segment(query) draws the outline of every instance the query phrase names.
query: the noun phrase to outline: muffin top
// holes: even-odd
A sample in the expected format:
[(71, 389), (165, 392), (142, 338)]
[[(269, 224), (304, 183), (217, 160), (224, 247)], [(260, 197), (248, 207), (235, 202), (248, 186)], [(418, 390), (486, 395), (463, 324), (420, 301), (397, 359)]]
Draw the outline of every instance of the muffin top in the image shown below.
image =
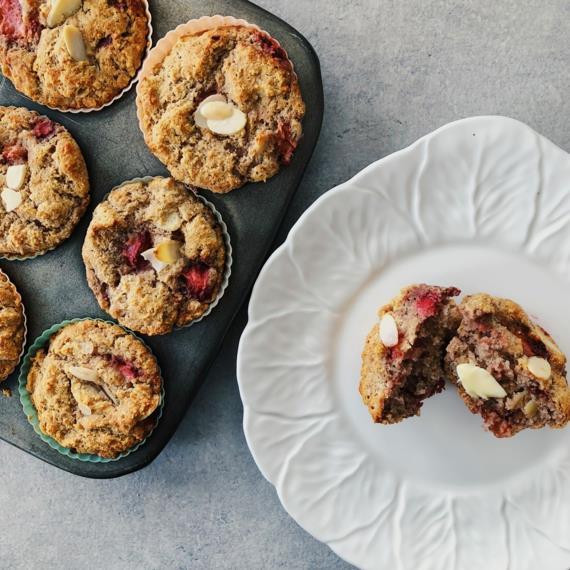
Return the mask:
[(167, 167), (174, 177), (189, 184), (217, 192), (228, 192), (250, 181), (264, 181), (276, 174), (282, 164), (289, 164), (302, 133), (302, 120), (305, 110), (297, 78), (287, 55), (275, 40), (265, 33), (246, 26), (224, 26), (178, 37), (162, 60), (158, 62), (151, 56), (142, 71), (137, 96), (138, 113), (145, 140), (150, 149)]
[(0, 0), (0, 64), (4, 75), (11, 80), (18, 90), (39, 103), (64, 109), (96, 108), (110, 101), (129, 85), (139, 69), (148, 44), (149, 25), (145, 0)]
[(7, 257), (24, 257), (42, 253), (56, 246), (69, 237), (87, 207), (89, 200), (89, 185), (87, 171), (83, 157), (76, 142), (65, 128), (47, 118), (24, 108), (0, 107), (0, 255)]
[(27, 381), (27, 389), (38, 416), (40, 429), (63, 446), (79, 453), (97, 454), (102, 457), (113, 458), (145, 439), (156, 424), (156, 411), (160, 405), (162, 381), (156, 360), (148, 348), (138, 339), (115, 324), (93, 320), (86, 320), (66, 325), (53, 335), (46, 346), (38, 350), (32, 359)]
[(512, 300), (499, 298), (483, 293), (465, 297), (459, 306), (462, 316), (461, 326), (447, 348), (446, 363), (449, 379), (458, 386), (459, 394), (472, 412), (481, 415), (488, 430), (498, 437), (511, 437), (525, 428), (564, 427), (570, 420), (570, 391), (566, 377), (566, 357), (552, 338), (545, 330), (531, 320), (524, 310)]
[(0, 271), (0, 382), (4, 381), (13, 371), (17, 365), (20, 359), (25, 339), (25, 322), (24, 311), (21, 298), (15, 287), (4, 273)]
[(96, 208), (89, 226), (83, 248), (83, 258), (86, 266), (88, 282), (101, 307), (125, 326), (145, 334), (155, 335), (169, 333), (174, 326), (184, 326), (203, 315), (218, 296), (223, 282), (226, 260), (226, 245), (222, 229), (213, 211), (181, 183), (169, 178), (156, 177), (148, 181), (135, 181), (116, 188)]

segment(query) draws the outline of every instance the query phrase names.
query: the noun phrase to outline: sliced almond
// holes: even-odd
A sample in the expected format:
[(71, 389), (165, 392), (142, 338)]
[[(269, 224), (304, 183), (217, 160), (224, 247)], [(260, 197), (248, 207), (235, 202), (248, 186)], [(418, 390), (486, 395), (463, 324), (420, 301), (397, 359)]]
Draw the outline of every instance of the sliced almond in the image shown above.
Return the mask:
[(160, 261), (169, 264), (176, 262), (180, 257), (180, 243), (174, 240), (165, 240), (158, 245), (155, 249), (156, 253), (156, 258)]
[(20, 192), (13, 190), (9, 188), (5, 188), (0, 194), (3, 205), (6, 212), (10, 212), (14, 210), (20, 206), (22, 202), (22, 196)]
[(201, 115), (207, 119), (220, 120), (226, 119), (232, 116), (234, 110), (233, 106), (224, 101), (209, 101), (201, 106)]
[(98, 383), (98, 377), (96, 371), (85, 367), (69, 366), (67, 370), (72, 375), (81, 380), (94, 383)]
[(531, 400), (524, 406), (523, 411), (526, 416), (531, 418), (535, 416), (538, 412), (538, 406), (535, 400)]
[(9, 166), (6, 173), (5, 182), (7, 187), (13, 190), (19, 190), (23, 185), (26, 177), (27, 171), (27, 164), (20, 164), (16, 165)]
[(194, 115), (194, 119), (197, 126), (201, 128), (207, 128), (207, 119), (202, 114), (202, 108), (206, 105), (211, 102), (227, 102), (224, 96), (219, 94), (215, 94), (205, 98), (200, 104)]
[(487, 370), (471, 364), (459, 364), (456, 369), (458, 377), (463, 387), (469, 396), (486, 400), (490, 398), (503, 398), (507, 396), (506, 391)]
[(81, 0), (52, 0), (50, 12), (48, 13), (47, 22), (48, 27), (54, 27), (59, 25), (65, 21), (65, 19), (71, 16), (81, 8), (82, 2)]
[(164, 269), (168, 264), (158, 259), (156, 255), (156, 248), (152, 248), (144, 251), (141, 255), (144, 259), (150, 263), (154, 270), (158, 273)]
[(160, 228), (169, 231), (175, 231), (179, 229), (182, 223), (182, 219), (180, 214), (176, 211), (170, 213), (157, 223)]
[(207, 125), (208, 129), (217, 134), (226, 136), (235, 134), (241, 131), (246, 125), (247, 121), (247, 117), (243, 112), (234, 107), (232, 115), (228, 118), (219, 120), (211, 119), (207, 119)]
[(527, 366), (528, 370), (538, 379), (547, 380), (551, 377), (552, 371), (551, 366), (547, 360), (543, 358), (533, 356), (528, 359)]
[(85, 341), (81, 343), (80, 347), (83, 353), (89, 355), (93, 354), (94, 350), (94, 344), (90, 341)]
[(382, 316), (379, 327), (379, 333), (380, 339), (383, 345), (387, 347), (393, 347), (397, 345), (399, 341), (399, 334), (396, 322), (394, 318), (390, 313), (387, 313)]
[(69, 55), (76, 61), (87, 61), (87, 56), (83, 37), (80, 30), (76, 27), (72, 25), (66, 25), (63, 31), (63, 38)]

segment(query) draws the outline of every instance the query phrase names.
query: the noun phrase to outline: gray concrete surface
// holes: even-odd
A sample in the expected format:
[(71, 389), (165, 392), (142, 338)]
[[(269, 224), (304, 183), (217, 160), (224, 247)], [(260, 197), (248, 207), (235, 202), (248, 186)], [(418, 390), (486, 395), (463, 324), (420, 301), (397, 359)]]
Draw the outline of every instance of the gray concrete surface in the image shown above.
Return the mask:
[[(308, 37), (321, 57), (327, 105), (322, 139), (279, 239), (308, 205), (321, 193), (341, 182), (372, 161), (407, 145), (418, 137), (451, 120), (475, 114), (505, 114), (524, 121), (565, 149), (570, 149), (569, 108), (570, 77), (569, 0), (359, 0), (261, 0), (262, 5), (288, 21)], [(235, 379), (235, 357), (238, 340), (246, 318), (243, 312), (232, 330), (207, 383), (173, 441), (151, 467), (120, 480), (101, 482), (79, 479), (48, 466), (0, 442), (0, 568), (83, 568), (128, 569), (132, 568), (261, 569), (331, 569), (348, 568), (330, 550), (307, 535), (286, 515), (270, 485), (262, 478), (248, 452), (241, 429), (242, 410)]]

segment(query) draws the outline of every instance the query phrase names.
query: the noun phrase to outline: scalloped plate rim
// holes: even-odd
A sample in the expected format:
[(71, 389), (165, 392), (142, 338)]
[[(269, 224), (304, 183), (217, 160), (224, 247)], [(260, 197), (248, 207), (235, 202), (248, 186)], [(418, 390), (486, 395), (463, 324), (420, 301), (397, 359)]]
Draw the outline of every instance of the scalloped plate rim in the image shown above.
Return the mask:
[(318, 540), (327, 544), (332, 551), (348, 563), (357, 566), (359, 562), (358, 556), (353, 556), (325, 539), (318, 531), (310, 530), (304, 522), (292, 514), (278, 484), (272, 481), (265, 468), (263, 457), (256, 451), (252, 435), (250, 434), (251, 418), (255, 411), (247, 403), (247, 398), (242, 380), (245, 374), (245, 361), (246, 345), (257, 324), (252, 317), (252, 308), (256, 303), (259, 292), (263, 287), (265, 279), (281, 256), (294, 240), (296, 233), (303, 224), (305, 219), (325, 201), (336, 194), (349, 190), (351, 186), (356, 184), (370, 172), (389, 162), (399, 159), (403, 156), (410, 153), (417, 147), (439, 134), (458, 125), (468, 125), (490, 120), (507, 125), (522, 127), (536, 136), (542, 141), (548, 144), (551, 148), (563, 153), (566, 157), (570, 158), (570, 154), (566, 151), (525, 123), (517, 119), (501, 115), (477, 115), (456, 120), (445, 124), (416, 140), (407, 146), (369, 164), (346, 181), (337, 185), (322, 195), (303, 212), (291, 229), (285, 240), (273, 253), (266, 262), (259, 274), (252, 291), (248, 308), (248, 322), (239, 341), (236, 365), (236, 372), (240, 397), (243, 405), (243, 429), (248, 448), (258, 468), (265, 479), (274, 486), (282, 506), (298, 525)]

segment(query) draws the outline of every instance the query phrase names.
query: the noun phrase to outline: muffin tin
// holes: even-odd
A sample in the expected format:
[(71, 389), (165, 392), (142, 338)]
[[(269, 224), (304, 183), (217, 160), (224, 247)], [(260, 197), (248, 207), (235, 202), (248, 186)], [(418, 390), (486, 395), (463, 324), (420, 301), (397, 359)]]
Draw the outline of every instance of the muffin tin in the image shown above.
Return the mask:
[[(223, 197), (203, 190), (202, 195), (215, 204), (227, 225), (232, 241), (234, 262), (231, 279), (223, 299), (208, 318), (193, 326), (162, 337), (143, 337), (157, 357), (163, 373), (166, 395), (163, 415), (158, 426), (144, 446), (121, 460), (108, 463), (84, 463), (61, 455), (39, 439), (27, 421), (17, 396), (17, 369), (0, 388), (11, 388), (13, 395), (9, 398), (0, 396), (0, 438), (53, 465), (78, 475), (95, 478), (113, 478), (138, 470), (152, 462), (168, 442), (186, 413), (221, 345), (224, 335), (247, 296), (270, 247), (290, 201), (297, 188), (317, 142), (323, 116), (323, 92), (318, 59), (310, 44), (292, 27), (261, 8), (245, 0), (210, 0), (206, 2), (154, 0), (151, 4), (156, 40), (184, 21), (205, 15), (228, 14), (255, 23), (277, 38), (294, 62), (307, 108), (303, 137), (291, 164), (265, 184), (250, 184)], [(0, 104), (23, 106), (39, 111), (67, 127), (81, 146), (89, 169), (92, 197), (90, 208), (69, 240), (57, 249), (41, 257), (24, 262), (0, 260), (0, 268), (6, 272), (22, 294), (28, 315), (28, 344), (52, 324), (68, 319), (85, 317), (106, 318), (87, 285), (81, 255), (81, 247), (93, 209), (110, 189), (127, 179), (150, 175), (167, 175), (166, 169), (147, 150), (137, 124), (134, 91), (102, 111), (81, 116), (59, 113), (35, 104), (16, 92), (8, 81), (0, 78)]]

